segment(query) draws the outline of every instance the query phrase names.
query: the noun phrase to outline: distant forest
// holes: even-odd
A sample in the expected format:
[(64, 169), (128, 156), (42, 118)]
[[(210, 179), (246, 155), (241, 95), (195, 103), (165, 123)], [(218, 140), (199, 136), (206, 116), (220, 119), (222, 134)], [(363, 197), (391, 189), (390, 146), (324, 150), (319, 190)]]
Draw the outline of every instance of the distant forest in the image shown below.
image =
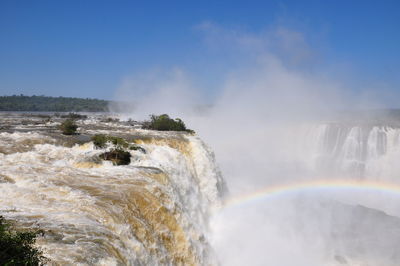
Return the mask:
[(21, 95), (4, 96), (0, 96), (0, 111), (22, 111), (65, 112), (104, 112), (108, 111), (108, 105), (110, 102), (105, 100), (93, 99), (86, 98), (86, 99), (81, 98), (59, 97), (35, 96), (26, 96), (21, 94)]

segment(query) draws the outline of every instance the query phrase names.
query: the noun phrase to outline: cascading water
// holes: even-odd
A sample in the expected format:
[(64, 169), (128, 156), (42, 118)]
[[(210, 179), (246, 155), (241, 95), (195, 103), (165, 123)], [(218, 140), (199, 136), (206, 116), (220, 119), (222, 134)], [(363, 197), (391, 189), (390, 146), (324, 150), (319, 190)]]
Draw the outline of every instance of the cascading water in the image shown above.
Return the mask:
[[(328, 196), (329, 200), (323, 199), (321, 207), (316, 208), (319, 216), (324, 218), (317, 223), (325, 226), (323, 240), (326, 252), (332, 256), (332, 265), (398, 265), (400, 258), (400, 253), (396, 247), (400, 240), (399, 228), (400, 224), (400, 211), (397, 205), (399, 199), (397, 195), (364, 191), (363, 192), (338, 190)], [(326, 180), (338, 178), (345, 180), (356, 180), (360, 182), (375, 182), (379, 184), (390, 184), (395, 187), (400, 185), (398, 177), (400, 173), (400, 168), (397, 162), (400, 157), (400, 144), (399, 140), (400, 128), (395, 126), (387, 126), (381, 123), (357, 124), (351, 123), (338, 122), (334, 123), (323, 123), (318, 125), (308, 126), (300, 148), (306, 156), (306, 161), (311, 161), (310, 169), (315, 179), (321, 178)], [(305, 212), (297, 216), (299, 220), (308, 221), (315, 216), (310, 212), (308, 217)], [(306, 202), (310, 206), (316, 203)], [(319, 198), (312, 200), (318, 202)], [(395, 216), (386, 215), (388, 213)]]
[(349, 177), (368, 178), (394, 178), (398, 172), (394, 169), (397, 164), (394, 163), (400, 154), (400, 128), (385, 126), (372, 126), (350, 125), (335, 123), (331, 123), (310, 127), (307, 138), (307, 143), (313, 143), (310, 152), (314, 157), (313, 165), (320, 170), (326, 170), (330, 173), (337, 176), (344, 175)]
[[(213, 244), (224, 265), (234, 266), (247, 265), (319, 266), (323, 265), (336, 266), (399, 265), (400, 253), (397, 247), (400, 242), (400, 209), (398, 205), (400, 195), (396, 193), (347, 186), (345, 182), (373, 182), (395, 188), (400, 188), (398, 177), (400, 170), (397, 161), (399, 157), (400, 147), (399, 138), (400, 128), (395, 126), (385, 126), (380, 123), (350, 123), (341, 121), (329, 123), (323, 122), (284, 122), (264, 125), (261, 137), (252, 127), (243, 133), (243, 142), (235, 142), (236, 151), (229, 157), (223, 156), (221, 167), (224, 171), (230, 167), (235, 169), (234, 178), (228, 175), (230, 191), (234, 193), (228, 206), (212, 219), (212, 225), (216, 238)], [(230, 143), (212, 143), (219, 155)], [(336, 180), (344, 181), (343, 185), (337, 185)], [(314, 183), (322, 183), (322, 188)]]
[[(50, 259), (52, 264), (89, 265), (217, 265), (216, 259), (208, 242), (208, 216), (221, 204), (222, 180), (211, 151), (198, 137), (185, 134), (171, 133), (153, 133), (115, 124), (89, 120), (80, 123), (82, 135), (93, 133), (123, 134), (134, 139), (145, 151), (130, 151), (132, 155), (131, 164), (124, 166), (114, 166), (109, 162), (99, 160), (98, 156), (103, 150), (95, 149), (92, 143), (74, 144), (68, 139), (51, 130), (57, 123), (29, 125), (29, 130), (22, 128), (13, 133), (0, 133), (0, 215), (14, 222), (21, 228), (42, 228), (46, 235), (36, 243), (43, 249), (44, 255)], [(21, 124), (17, 120), (12, 123)]]
[[(395, 265), (400, 256), (395, 247), (400, 239), (398, 231), (400, 220), (379, 211), (358, 206), (366, 198), (364, 194), (359, 198), (352, 192), (350, 204), (317, 193), (312, 195), (294, 194), (272, 199), (261, 206), (249, 206), (240, 210), (221, 209), (224, 184), (212, 152), (198, 137), (182, 133), (146, 131), (125, 123), (94, 117), (79, 121), (81, 135), (65, 137), (56, 128), (60, 120), (47, 121), (43, 118), (2, 115), (3, 129), (0, 135), (0, 214), (21, 228), (42, 228), (46, 234), (37, 243), (51, 263), (57, 265), (188, 265), (294, 265), (338, 265)], [(379, 125), (359, 125), (339, 123), (324, 123), (265, 131), (257, 147), (248, 142), (236, 144), (241, 148), (231, 155), (236, 165), (229, 164), (229, 158), (223, 161), (240, 175), (240, 186), (266, 186), (295, 181), (300, 178), (341, 178), (399, 182), (395, 179), (400, 171), (397, 161), (400, 155), (400, 128)], [(114, 166), (109, 162), (100, 160), (99, 155), (110, 148), (96, 149), (90, 141), (90, 135), (105, 134), (122, 137), (144, 148), (131, 151), (131, 164), (124, 166)], [(394, 210), (384, 194), (385, 205), (376, 205), (377, 210)], [(222, 212), (213, 218), (211, 230), (209, 234), (209, 219), (216, 209)], [(366, 206), (375, 208), (376, 194), (371, 204)], [(253, 180), (255, 172), (260, 174), (260, 180)], [(262, 249), (260, 258), (257, 249)], [(400, 214), (399, 210), (390, 214)]]

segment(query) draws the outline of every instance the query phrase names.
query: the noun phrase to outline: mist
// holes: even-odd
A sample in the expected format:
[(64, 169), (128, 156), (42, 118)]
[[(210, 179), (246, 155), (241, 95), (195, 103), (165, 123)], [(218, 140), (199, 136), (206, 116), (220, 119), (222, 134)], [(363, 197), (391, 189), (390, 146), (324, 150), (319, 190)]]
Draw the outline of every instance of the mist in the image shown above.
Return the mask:
[[(329, 70), (333, 67), (324, 62), (319, 50), (308, 43), (305, 34), (280, 26), (272, 27), (260, 33), (250, 33), (238, 30), (223, 28), (206, 21), (195, 28), (203, 34), (204, 45), (213, 53), (225, 53), (227, 61), (236, 63), (225, 68), (222, 81), (218, 86), (215, 98), (207, 98), (207, 91), (196, 86), (192, 78), (197, 74), (188, 72), (183, 66), (170, 69), (151, 69), (125, 78), (115, 93), (115, 100), (133, 103), (131, 107), (124, 110), (123, 117), (138, 120), (146, 119), (148, 115), (166, 113), (173, 117), (180, 117), (213, 149), (229, 190), (226, 196), (226, 201), (268, 186), (297, 182), (346, 176), (351, 179), (364, 178), (393, 180), (398, 171), (388, 166), (373, 176), (355, 174), (346, 168), (339, 173), (334, 171), (335, 167), (319, 167), (317, 158), (316, 145), (317, 138), (313, 131), (319, 124), (332, 121), (338, 111), (367, 109), (383, 107), (381, 99), (370, 99), (369, 92), (351, 95), (346, 84), (338, 74)], [(323, 191), (298, 191), (224, 207), (210, 218), (210, 238), (221, 265), (295, 265), (299, 266), (324, 265), (367, 265), (365, 263), (383, 263), (380, 251), (356, 250), (370, 246), (370, 242), (384, 241), (391, 233), (380, 228), (379, 221), (368, 219), (361, 221), (364, 225), (360, 232), (378, 236), (374, 239), (359, 239), (360, 244), (351, 244), (351, 235), (342, 235), (342, 231), (349, 230), (357, 221), (351, 208), (360, 204), (364, 206), (384, 211), (392, 215), (400, 215), (396, 203), (400, 201), (397, 195), (332, 190), (327, 193)], [(199, 113), (199, 106), (208, 106), (205, 111)], [(368, 232), (365, 228), (377, 228), (375, 232)], [(367, 209), (360, 211), (368, 213)]]

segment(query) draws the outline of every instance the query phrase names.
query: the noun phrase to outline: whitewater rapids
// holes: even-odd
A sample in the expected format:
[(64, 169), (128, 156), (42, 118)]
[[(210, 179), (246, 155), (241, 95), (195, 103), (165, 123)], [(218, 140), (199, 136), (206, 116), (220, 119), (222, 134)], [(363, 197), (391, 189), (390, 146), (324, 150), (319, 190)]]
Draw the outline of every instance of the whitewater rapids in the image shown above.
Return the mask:
[[(311, 193), (300, 192), (231, 207), (223, 205), (225, 186), (212, 151), (196, 136), (184, 133), (141, 130), (134, 122), (121, 122), (99, 115), (78, 121), (80, 136), (62, 136), (57, 127), (63, 119), (38, 115), (0, 114), (0, 214), (21, 229), (44, 229), (45, 235), (36, 242), (52, 265), (201, 265), (342, 266), (399, 265), (400, 221), (399, 195), (361, 191), (315, 191)], [(222, 169), (230, 180), (230, 197), (241, 196), (239, 192), (299, 181), (342, 178), (400, 185), (398, 178), (399, 169), (397, 162), (400, 155), (400, 126), (386, 124), (345, 123), (339, 122), (310, 123), (260, 131), (249, 131), (252, 137), (246, 139), (240, 134), (225, 133), (223, 137), (210, 142), (218, 153)], [(131, 151), (131, 164), (124, 166), (114, 166), (109, 162), (100, 160), (98, 156), (109, 148), (95, 149), (89, 138), (96, 133), (122, 137), (146, 150)]]
[(212, 211), (220, 207), (223, 182), (212, 152), (198, 137), (183, 133), (163, 133), (151, 132), (112, 122), (102, 122), (93, 118), (78, 122), (80, 132), (89, 136), (98, 133), (114, 135), (122, 134), (144, 148), (146, 152), (132, 150), (131, 164), (124, 166), (114, 166), (109, 162), (99, 160), (97, 156), (105, 150), (95, 149), (91, 142), (74, 141), (57, 133), (55, 128), (58, 122), (37, 120), (23, 123), (20, 116), (13, 117), (2, 115), (2, 124), (8, 124), (9, 132), (0, 132), (0, 215), (13, 222), (20, 228), (39, 228), (45, 231), (44, 237), (38, 239), (38, 245), (53, 265), (216, 265), (217, 261), (209, 244), (208, 227), (208, 219)]

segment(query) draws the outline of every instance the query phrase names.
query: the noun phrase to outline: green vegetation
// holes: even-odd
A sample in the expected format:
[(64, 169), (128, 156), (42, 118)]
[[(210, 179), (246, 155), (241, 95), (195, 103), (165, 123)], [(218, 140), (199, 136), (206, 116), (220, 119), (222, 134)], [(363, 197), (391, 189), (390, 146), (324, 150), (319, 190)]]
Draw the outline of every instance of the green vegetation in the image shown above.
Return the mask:
[(105, 148), (107, 144), (107, 143), (111, 143), (119, 149), (128, 148), (129, 146), (128, 142), (122, 138), (113, 136), (109, 136), (101, 134), (96, 134), (98, 135), (95, 135), (91, 138), (96, 148)]
[(185, 124), (182, 120), (178, 118), (174, 119), (170, 118), (167, 114), (163, 114), (158, 116), (156, 115), (151, 115), (150, 117), (150, 121), (145, 121), (143, 125), (143, 129), (149, 129), (163, 131), (185, 131), (190, 133), (194, 133), (194, 131), (186, 128)]
[(56, 114), (56, 116), (60, 116), (61, 118), (76, 119), (76, 120), (81, 119), (87, 119), (87, 117), (88, 116), (79, 114), (71, 112), (70, 113), (66, 115), (62, 115)]
[(119, 122), (120, 121), (119, 118), (113, 118), (109, 117), (104, 120), (101, 121), (103, 122)]
[(135, 144), (130, 144), (124, 139), (120, 137), (110, 136), (105, 135), (101, 134), (93, 135), (91, 139), (96, 148), (101, 149), (106, 148), (108, 143), (113, 144), (114, 148), (107, 152), (105, 152), (99, 155), (100, 159), (112, 161), (113, 165), (126, 165), (130, 164), (131, 160), (130, 161), (131, 156), (130, 152), (125, 149), (134, 150), (138, 150), (144, 153), (147, 152), (142, 148)]
[(140, 151), (144, 153), (146, 153), (146, 150), (143, 148), (137, 145), (134, 144), (130, 146), (129, 149), (130, 150)]
[(111, 151), (100, 154), (99, 157), (104, 160), (107, 160), (112, 161), (114, 165), (127, 165), (131, 162), (130, 157), (131, 159), (131, 154), (128, 152), (118, 148), (116, 149), (112, 149)]
[(41, 251), (34, 246), (36, 239), (37, 235), (43, 235), (43, 231), (39, 231), (19, 232), (11, 229), (9, 224), (5, 221), (4, 217), (0, 216), (0, 265), (25, 265), (29, 266), (38, 265), (44, 265), (48, 260), (43, 256)]
[(78, 127), (72, 119), (67, 119), (60, 125), (60, 129), (64, 135), (75, 135)]
[(65, 112), (107, 112), (108, 110), (107, 106), (110, 102), (105, 100), (93, 99), (86, 98), (86, 99), (79, 98), (61, 97), (33, 96), (27, 96), (20, 94), (22, 95), (4, 96), (0, 96), (0, 111), (32, 111)]
[(106, 142), (107, 144), (108, 140), (107, 136), (102, 134), (97, 134), (99, 135), (95, 135), (91, 137), (91, 139), (93, 142), (93, 143), (96, 148), (105, 148), (106, 146)]
[(101, 134), (97, 134), (97, 135), (92, 136), (91, 140), (92, 140), (95, 147), (99, 149), (107, 148), (106, 147), (108, 142), (114, 145), (116, 149), (124, 150), (125, 149), (134, 150), (138, 150), (144, 153), (147, 152), (143, 148), (135, 144), (131, 144), (129, 143), (124, 139), (120, 137), (110, 136), (105, 135)]

